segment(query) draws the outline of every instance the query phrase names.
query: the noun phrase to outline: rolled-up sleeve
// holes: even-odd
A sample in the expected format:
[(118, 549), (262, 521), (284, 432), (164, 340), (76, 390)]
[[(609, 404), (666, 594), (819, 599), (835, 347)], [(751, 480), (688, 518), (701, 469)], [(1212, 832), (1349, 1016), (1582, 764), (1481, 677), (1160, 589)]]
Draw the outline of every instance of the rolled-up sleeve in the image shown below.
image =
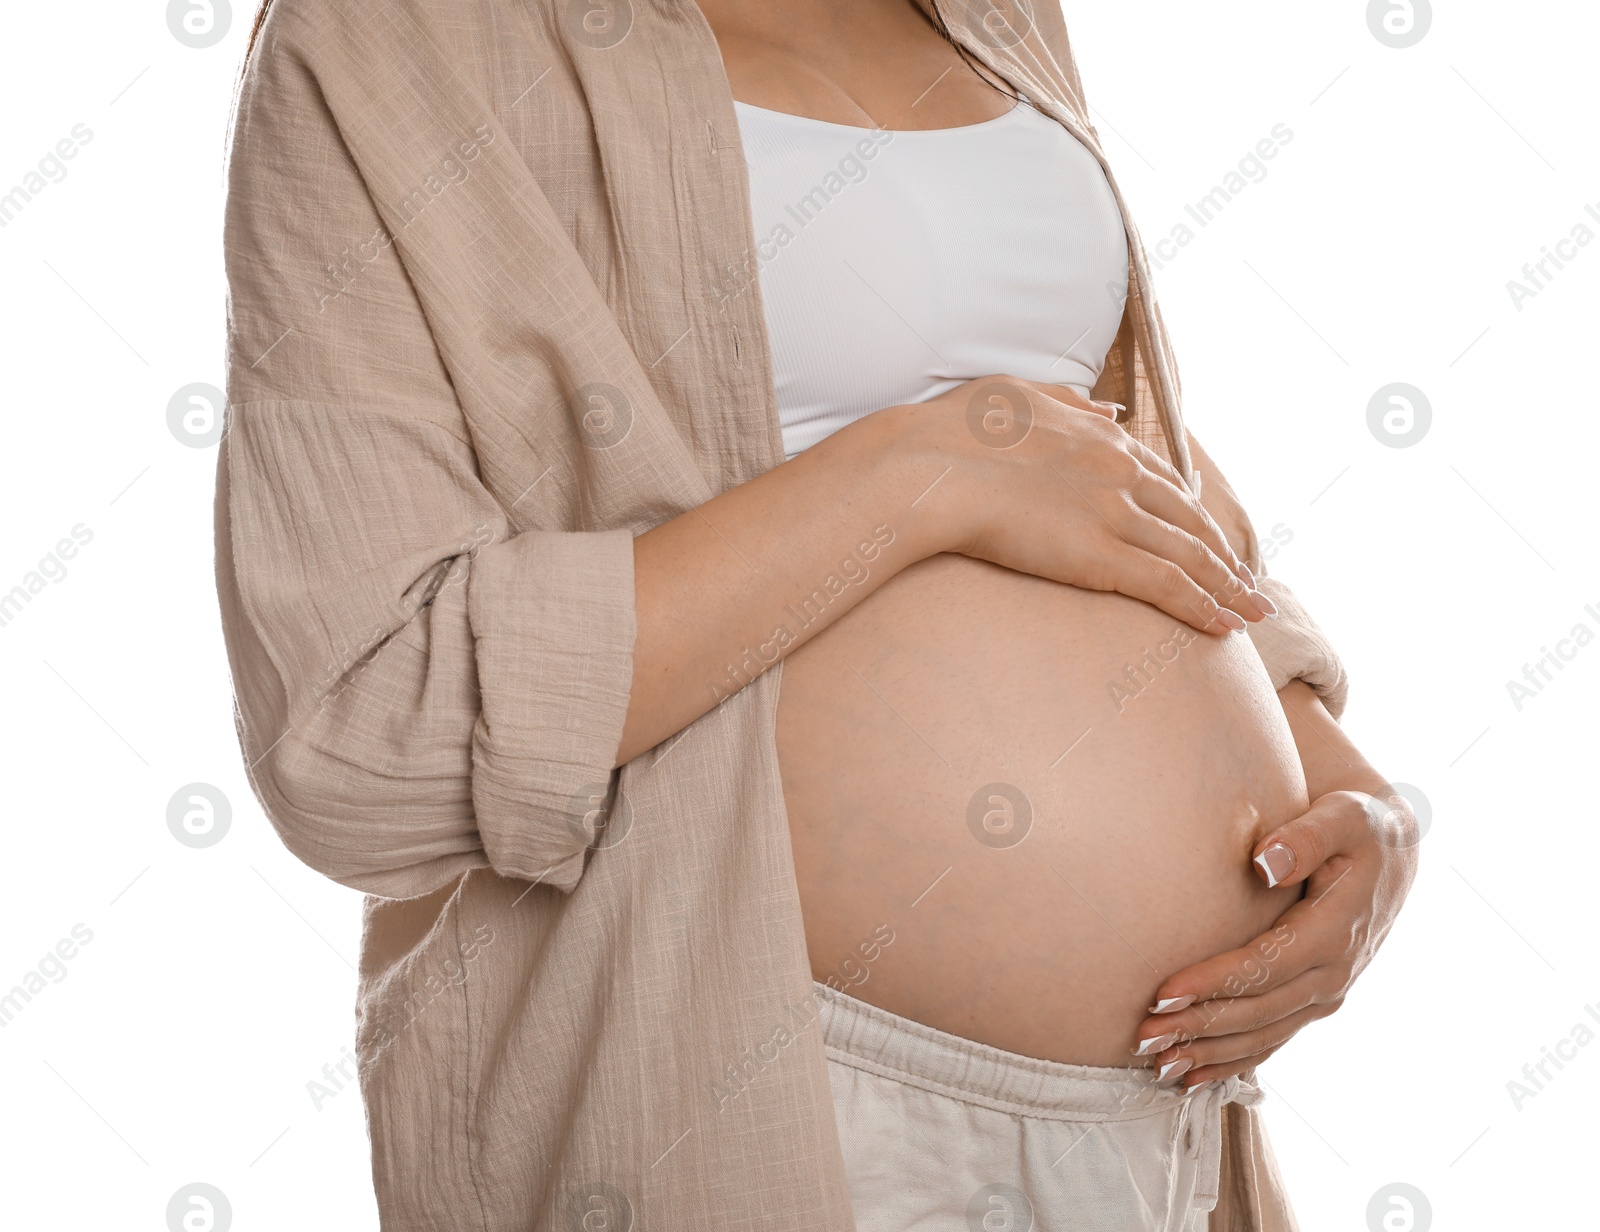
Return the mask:
[(629, 696), (635, 627), (631, 531), (519, 527), (483, 482), (472, 436), (423, 311), (314, 76), (288, 38), (265, 39), (243, 87), (231, 157), (225, 252), (229, 284), (229, 421), (218, 459), (216, 538), (218, 591), (236, 699), (236, 722), (252, 786), (283, 841), (303, 861), (341, 883), (384, 897), (427, 894), (474, 866), (571, 890), (583, 871), (592, 811), (610, 789)]

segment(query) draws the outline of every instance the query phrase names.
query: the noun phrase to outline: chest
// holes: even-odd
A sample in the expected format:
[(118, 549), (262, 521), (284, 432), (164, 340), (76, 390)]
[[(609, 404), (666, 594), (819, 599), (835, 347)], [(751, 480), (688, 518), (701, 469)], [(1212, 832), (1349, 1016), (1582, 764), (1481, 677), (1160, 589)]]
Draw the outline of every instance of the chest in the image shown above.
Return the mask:
[(1061, 126), (1024, 102), (994, 120), (950, 129), (903, 131), (857, 128), (735, 104), (748, 173), (755, 257), (786, 454), (792, 456), (848, 422), (882, 407), (926, 400), (964, 381), (1004, 373), (1088, 390), (1098, 378), (1124, 310), (1128, 259), (1124, 228), (1113, 194), (1095, 157)]

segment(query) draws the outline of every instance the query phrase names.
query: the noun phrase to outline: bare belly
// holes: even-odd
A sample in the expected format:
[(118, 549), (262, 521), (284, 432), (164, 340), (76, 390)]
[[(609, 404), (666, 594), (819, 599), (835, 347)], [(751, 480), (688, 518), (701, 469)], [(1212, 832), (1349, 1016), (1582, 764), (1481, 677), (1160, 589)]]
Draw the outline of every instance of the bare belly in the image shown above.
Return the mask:
[(939, 555), (906, 570), (785, 660), (780, 696), (778, 749), (813, 975), (873, 1004), (943, 1030), (1027, 1056), (1087, 1065), (1127, 1065), (1134, 1032), (1160, 980), (1191, 963), (1249, 941), (1293, 902), (1297, 889), (1266, 890), (1249, 866), (1258, 836), (1307, 807), (1304, 777), (1278, 701), (1247, 635), (1202, 636), (1139, 600), (1064, 586), (961, 556)]

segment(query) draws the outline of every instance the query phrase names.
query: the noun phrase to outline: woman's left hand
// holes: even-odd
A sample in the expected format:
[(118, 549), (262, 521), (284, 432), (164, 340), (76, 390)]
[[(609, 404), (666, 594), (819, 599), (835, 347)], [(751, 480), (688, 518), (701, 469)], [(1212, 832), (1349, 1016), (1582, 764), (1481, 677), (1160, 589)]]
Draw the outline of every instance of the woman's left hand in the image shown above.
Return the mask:
[(1366, 763), (1306, 685), (1296, 680), (1279, 693), (1301, 754), (1313, 800), (1310, 810), (1261, 838), (1252, 853), (1255, 870), (1267, 885), (1304, 884), (1305, 894), (1267, 931), (1243, 947), (1202, 961), (1167, 978), (1156, 992), (1156, 1004), (1167, 1008), (1141, 1021), (1133, 1043), (1135, 1055), (1153, 1057), (1157, 1071), (1189, 1088), (1240, 1073), (1263, 1062), (1306, 1024), (1334, 1013), (1389, 931), (1415, 875), (1419, 829), (1409, 803)]

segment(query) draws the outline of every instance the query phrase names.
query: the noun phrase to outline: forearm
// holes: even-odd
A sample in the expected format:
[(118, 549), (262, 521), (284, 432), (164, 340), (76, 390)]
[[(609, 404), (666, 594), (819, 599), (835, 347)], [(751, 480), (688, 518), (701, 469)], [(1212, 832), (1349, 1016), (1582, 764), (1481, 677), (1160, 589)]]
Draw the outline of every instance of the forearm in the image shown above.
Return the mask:
[(636, 635), (629, 709), (616, 761), (620, 765), (673, 735), (845, 614), (900, 570), (942, 549), (930, 502), (918, 499), (941, 473), (936, 461), (904, 446), (903, 408), (892, 408), (851, 424), (791, 460), (634, 539)]
[(796, 458), (634, 539), (635, 643), (629, 705), (616, 762), (620, 765), (673, 735), (842, 616), (901, 570), (928, 556), (950, 550), (1058, 583), (1119, 592), (1154, 605), (1203, 632), (1219, 635), (1261, 620), (1268, 609), (1241, 579), (1225, 536), (1168, 465), (1115, 427), (1109, 410), (1060, 387), (1001, 376), (963, 384), (920, 404), (886, 408), (839, 430)]
[(1375, 795), (1387, 794), (1388, 782), (1363, 756), (1329, 712), (1316, 692), (1304, 680), (1294, 679), (1277, 692), (1289, 724), (1306, 777), (1309, 797), (1314, 801), (1331, 791), (1342, 790), (1362, 791)]

